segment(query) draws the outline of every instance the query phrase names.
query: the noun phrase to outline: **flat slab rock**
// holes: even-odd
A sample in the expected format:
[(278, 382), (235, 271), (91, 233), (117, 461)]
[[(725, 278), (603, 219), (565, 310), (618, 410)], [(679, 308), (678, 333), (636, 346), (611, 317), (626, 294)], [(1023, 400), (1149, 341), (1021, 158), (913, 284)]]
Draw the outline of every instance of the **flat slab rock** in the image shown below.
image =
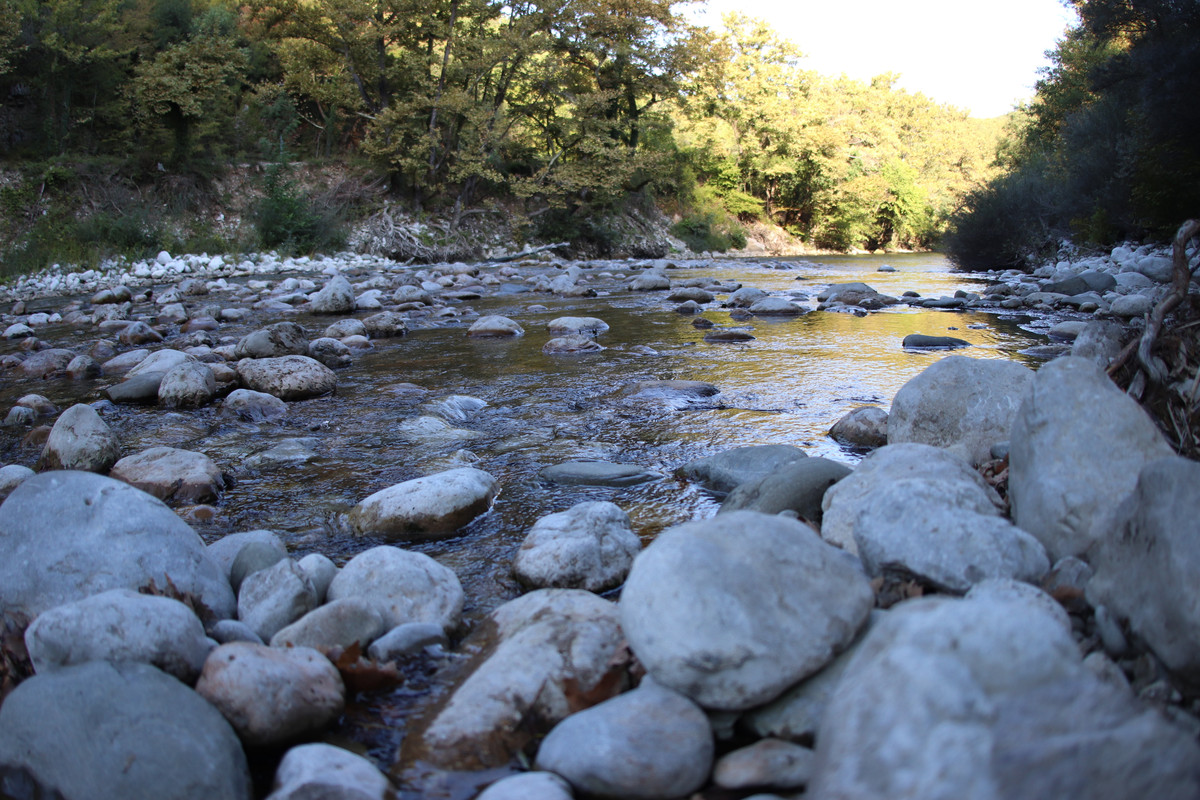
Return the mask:
[(661, 474), (653, 472), (634, 464), (620, 464), (598, 461), (572, 461), (544, 468), (538, 474), (543, 480), (566, 485), (630, 486), (661, 478)]

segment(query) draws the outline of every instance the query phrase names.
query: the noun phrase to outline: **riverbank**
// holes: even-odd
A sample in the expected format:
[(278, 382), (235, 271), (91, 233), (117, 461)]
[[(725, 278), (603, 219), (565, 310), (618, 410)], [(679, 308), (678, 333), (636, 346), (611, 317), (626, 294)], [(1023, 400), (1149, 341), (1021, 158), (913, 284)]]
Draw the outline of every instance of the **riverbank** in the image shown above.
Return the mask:
[[(1057, 265), (1040, 280), (1059, 282), (1095, 270), (1114, 279), (1097, 303), (1017, 275), (962, 276), (961, 289), (905, 298), (925, 278), (914, 262), (845, 282), (827, 264), (738, 260), (740, 280), (714, 260), (557, 261), (548, 255), (504, 264), (408, 265), (354, 254), (320, 259), (169, 257), (121, 266), (109, 274), (61, 272), (12, 285), (3, 362), (13, 406), (2, 434), (13, 494), (0, 509), (0, 542), (17, 572), (2, 579), (5, 607), (47, 619), (23, 638), (40, 669), (0, 706), (1, 731), (43, 730), (33, 757), (17, 756), (0, 733), (0, 762), (70, 796), (65, 731), (44, 724), (46, 705), (78, 693), (82, 715), (109, 697), (130, 710), (115, 725), (145, 732), (149, 687), (180, 709), (172, 728), (209, 732), (181, 746), (219, 742), (221, 796), (266, 795), (270, 773), (251, 790), (249, 765), (271, 772), (286, 746), (329, 733), (358, 739), (372, 764), (326, 749), (296, 747), (280, 769), (283, 788), (346, 772), (371, 796), (418, 796), (437, 783), (464, 799), (519, 764), (518, 750), (580, 791), (665, 797), (701, 790), (837, 793), (867, 772), (890, 781), (904, 771), (875, 757), (894, 746), (929, 764), (923, 789), (952, 790), (925, 733), (948, 695), (965, 708), (1011, 710), (960, 715), (982, 741), (1030, 743), (1017, 760), (1062, 741), (1085, 742), (1061, 767), (1071, 780), (1146, 781), (1188, 797), (1197, 787), (1191, 655), (1165, 642), (1196, 640), (1190, 621), (1162, 632), (1154, 624), (1193, 589), (1169, 583), (1152, 564), (1136, 588), (1112, 589), (1111, 566), (1132, 556), (1092, 555), (1088, 520), (1180, 507), (1188, 529), (1187, 496), (1150, 496), (1173, 480), (1149, 472), (1171, 449), (1090, 363), (1123, 329), (1104, 325), (1120, 298), (1149, 296), (1161, 286), (1125, 287), (1150, 251), (1130, 263)], [(876, 400), (892, 408), (884, 447), (855, 467), (862, 450), (776, 435), (785, 453), (720, 446), (731, 430), (802, 416), (767, 384), (792, 381), (791, 399), (830, 375), (761, 374), (757, 403), (734, 387), (792, 333), (814, 341), (828, 322), (858, 342), (873, 319), (922, 321), (922, 334), (962, 338), (974, 360), (913, 351), (917, 374)], [(173, 644), (98, 636), (112, 614), (168, 616), (124, 595), (91, 600), (102, 560), (137, 561), (115, 541), (179, 557), (121, 582), (194, 602)], [(609, 761), (580, 763), (577, 754), (601, 753), (597, 737), (656, 759), (625, 776)], [(80, 552), (87, 556), (65, 588), (28, 587), (25, 577)], [(80, 766), (88, 785), (128, 786), (111, 768), (132, 754), (111, 750)], [(993, 344), (1005, 324), (1076, 337), (1076, 344)], [(135, 653), (156, 668), (65, 667), (81, 653)], [(199, 758), (138, 751), (169, 785), (189, 785), (180, 765)], [(1163, 752), (1155, 768), (1133, 777), (1116, 753)], [(618, 598), (588, 565), (632, 568)], [(980, 659), (930, 648), (941, 635), (969, 641)], [(1012, 787), (1013, 775), (976, 760), (969, 772)], [(675, 436), (706, 435), (707, 465)], [(814, 711), (832, 702), (845, 725), (825, 728)], [(512, 571), (516, 554), (538, 555), (546, 569)], [(549, 773), (539, 776), (545, 796), (571, 796)], [(875, 654), (849, 665), (832, 655), (857, 647)], [(964, 538), (954, 547), (922, 538), (933, 529)], [(913, 690), (879, 698), (869, 688), (899, 682)], [(134, 544), (127, 534), (153, 527), (166, 538)], [(470, 365), (454, 383), (440, 377), (452, 360)], [(113, 477), (25, 469), (81, 466)], [(1074, 452), (1069, 469), (1055, 459), (1080, 442), (1101, 449)], [(856, 402), (823, 410), (825, 430)], [(685, 728), (655, 729), (656, 708)], [(191, 711), (197, 692), (222, 714)], [(596, 773), (629, 782), (606, 788), (589, 782)], [(1034, 374), (1026, 365), (1075, 350)], [(563, 724), (534, 753), (533, 742), (561, 719)], [(709, 552), (682, 574), (672, 563)], [(982, 371), (938, 377), (963, 362)], [(1049, 489), (1051, 477), (1090, 487)], [(1160, 599), (1130, 602), (1159, 583)], [(896, 662), (916, 639), (920, 658)], [(982, 432), (987, 441), (936, 440)], [(664, 771), (688, 784), (652, 783)], [(919, 690), (936, 673), (937, 697)], [(911, 421), (940, 418), (932, 432)]]

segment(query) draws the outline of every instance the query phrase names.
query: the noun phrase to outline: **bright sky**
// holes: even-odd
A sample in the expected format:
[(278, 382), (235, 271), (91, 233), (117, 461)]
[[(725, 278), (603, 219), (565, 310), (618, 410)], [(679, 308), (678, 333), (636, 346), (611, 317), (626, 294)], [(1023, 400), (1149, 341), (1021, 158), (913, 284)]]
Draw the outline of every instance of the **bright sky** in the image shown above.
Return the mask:
[(716, 27), (722, 14), (735, 10), (768, 21), (778, 33), (796, 43), (805, 56), (804, 67), (829, 75), (842, 74), (865, 81), (884, 72), (900, 73), (899, 87), (966, 110), (978, 118), (1004, 115), (1019, 101), (1032, 97), (1038, 68), (1047, 64), (1045, 55), (1077, 17), (1058, 0), (814, 0), (707, 0), (706, 9), (697, 9), (698, 22)]

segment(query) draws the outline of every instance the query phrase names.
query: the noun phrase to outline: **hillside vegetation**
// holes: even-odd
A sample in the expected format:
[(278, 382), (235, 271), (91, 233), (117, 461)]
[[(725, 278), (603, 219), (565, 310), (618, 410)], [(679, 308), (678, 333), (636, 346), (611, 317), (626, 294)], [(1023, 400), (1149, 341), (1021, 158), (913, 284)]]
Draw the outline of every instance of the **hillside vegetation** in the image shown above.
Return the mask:
[[(448, 235), (472, 216), (499, 212), (517, 239), (575, 242), (600, 255), (617, 247), (620, 227), (610, 221), (630, 206), (656, 205), (675, 220), (673, 231), (697, 251), (742, 246), (747, 225), (779, 225), (807, 247), (842, 250), (928, 247), (936, 241), (964, 195), (998, 173), (993, 156), (1002, 125), (894, 88), (896, 76), (883, 75), (868, 84), (806, 71), (798, 49), (761, 22), (733, 15), (720, 34), (688, 25), (671, 0), (247, 0), (0, 0), (0, 205), (5, 272), (34, 268), (52, 259), (83, 260), (165, 247), (212, 250), (275, 247), (300, 251), (343, 247), (351, 223), (388, 203), (415, 217), (437, 216)], [(228, 175), (235, 169), (255, 180), (237, 182), (254, 197), (230, 196)], [(223, 215), (230, 204), (245, 208), (247, 224), (231, 225)], [(314, 166), (332, 169), (339, 179), (305, 183)]]
[(1081, 20), (1052, 53), (1052, 63), (1038, 84), (1036, 98), (1020, 115), (1001, 154), (1004, 171), (985, 187), (970, 194), (961, 212), (955, 216), (947, 242), (950, 255), (965, 267), (1026, 266), (1054, 253), (1064, 237), (1081, 244), (1107, 245), (1127, 239), (1169, 241), (1180, 223), (1200, 212), (1200, 4), (1194, 0), (1072, 0)]

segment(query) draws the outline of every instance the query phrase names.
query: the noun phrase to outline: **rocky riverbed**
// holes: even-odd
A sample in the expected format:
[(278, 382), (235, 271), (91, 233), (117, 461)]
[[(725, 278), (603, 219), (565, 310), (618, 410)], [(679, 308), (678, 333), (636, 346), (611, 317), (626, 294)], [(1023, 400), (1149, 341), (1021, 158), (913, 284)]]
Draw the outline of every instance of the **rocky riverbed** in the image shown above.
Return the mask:
[[(1102, 371), (1171, 278), (1161, 251), (1122, 247), (1105, 256), (1064, 258), (1035, 272), (952, 277), (899, 258), (851, 281), (817, 262), (687, 260), (406, 265), (348, 254), (318, 259), (183, 257), (25, 278), (4, 290), (0, 434), (0, 591), (5, 699), (0, 707), (0, 790), (14, 797), (603, 797), (1200, 796), (1199, 466), (1176, 455), (1144, 411)], [(831, 365), (848, 351), (858, 358), (849, 376)]]

